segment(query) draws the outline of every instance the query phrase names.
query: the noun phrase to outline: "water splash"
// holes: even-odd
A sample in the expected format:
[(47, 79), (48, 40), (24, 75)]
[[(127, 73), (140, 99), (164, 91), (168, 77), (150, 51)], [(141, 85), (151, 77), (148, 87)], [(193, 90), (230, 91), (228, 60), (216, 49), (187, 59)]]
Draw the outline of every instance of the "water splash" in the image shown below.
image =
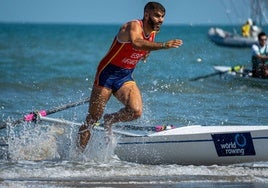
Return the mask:
[(84, 160), (89, 161), (87, 160), (92, 160), (96, 162), (108, 163), (112, 157), (114, 153), (114, 150), (116, 146), (117, 142), (116, 136), (112, 134), (110, 135), (105, 135), (107, 134), (103, 131), (93, 130), (91, 138), (88, 144), (86, 149), (83, 154)]
[(113, 156), (117, 141), (116, 136), (114, 135), (109, 136), (109, 140), (107, 142), (107, 136), (105, 132), (96, 130), (93, 131), (91, 138), (84, 152), (82, 152), (78, 149), (77, 144), (78, 128), (74, 125), (70, 125), (66, 126), (53, 124), (43, 124), (24, 123), (24, 124), (16, 127), (8, 126), (8, 151), (10, 159), (16, 161), (24, 160), (33, 161), (56, 160), (83, 161), (85, 162), (92, 161), (104, 163), (108, 163)]
[(64, 129), (60, 127), (54, 126), (48, 126), (48, 127), (36, 125), (25, 124), (19, 128), (19, 130), (16, 129), (16, 127), (9, 127), (8, 147), (9, 157), (13, 160), (53, 160), (61, 158), (58, 152), (58, 136), (64, 135)]

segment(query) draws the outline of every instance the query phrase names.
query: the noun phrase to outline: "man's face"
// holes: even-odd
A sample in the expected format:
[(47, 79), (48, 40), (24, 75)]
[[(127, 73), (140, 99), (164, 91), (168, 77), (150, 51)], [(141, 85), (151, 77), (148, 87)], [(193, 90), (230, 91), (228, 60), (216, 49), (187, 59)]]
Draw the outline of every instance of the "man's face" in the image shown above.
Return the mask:
[(152, 30), (157, 31), (157, 32), (160, 31), (161, 24), (163, 23), (164, 19), (165, 13), (159, 10), (154, 10), (146, 12), (147, 13), (146, 18), (147, 16), (147, 22), (149, 26), (150, 26)]
[(267, 36), (263, 35), (265, 36), (261, 36), (259, 39), (259, 42), (260, 46), (264, 46), (265, 45), (267, 40)]

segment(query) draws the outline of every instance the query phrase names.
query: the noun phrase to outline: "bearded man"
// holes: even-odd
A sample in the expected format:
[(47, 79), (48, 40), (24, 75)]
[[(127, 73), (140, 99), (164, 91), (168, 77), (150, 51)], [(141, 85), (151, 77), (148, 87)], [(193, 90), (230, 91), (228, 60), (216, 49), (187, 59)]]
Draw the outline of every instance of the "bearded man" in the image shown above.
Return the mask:
[(155, 36), (160, 30), (160, 28), (164, 20), (165, 12), (164, 6), (156, 2), (148, 2), (144, 8), (144, 15), (142, 20), (135, 20), (125, 23), (120, 29), (115, 37), (111, 46), (108, 52), (100, 62), (98, 66), (92, 91), (89, 106), (88, 114), (85, 123), (79, 128), (79, 144), (81, 149), (85, 149), (91, 134), (90, 133), (91, 129), (94, 125), (102, 116), (106, 105), (111, 96), (113, 95), (125, 106), (117, 112), (104, 115), (104, 128), (111, 130), (112, 124), (119, 122), (125, 122), (134, 120), (138, 118), (142, 115), (142, 99), (140, 91), (132, 76), (132, 75), (137, 63), (141, 60), (145, 60), (151, 51), (163, 49), (178, 48), (183, 44), (182, 40), (175, 39), (164, 42), (154, 42)]

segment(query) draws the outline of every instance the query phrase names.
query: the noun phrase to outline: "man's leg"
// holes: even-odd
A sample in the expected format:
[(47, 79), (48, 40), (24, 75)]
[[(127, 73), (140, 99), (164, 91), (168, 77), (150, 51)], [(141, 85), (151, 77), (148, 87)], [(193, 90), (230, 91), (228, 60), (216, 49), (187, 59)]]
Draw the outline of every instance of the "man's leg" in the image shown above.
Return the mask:
[(142, 100), (140, 91), (135, 82), (127, 82), (115, 93), (114, 94), (117, 99), (125, 105), (126, 106), (119, 111), (115, 113), (110, 114), (106, 114), (104, 117), (104, 123), (106, 126), (110, 126), (114, 123), (121, 122), (125, 122), (134, 120), (138, 118), (142, 115)]
[(93, 125), (95, 123), (101, 118), (106, 105), (111, 96), (112, 92), (111, 90), (106, 88), (93, 86), (93, 89), (91, 93), (91, 96), (89, 104), (88, 115), (87, 115), (85, 124), (82, 125), (79, 129), (79, 144), (81, 148), (81, 149), (85, 149), (88, 142), (90, 138), (91, 132), (90, 134), (90, 129)]

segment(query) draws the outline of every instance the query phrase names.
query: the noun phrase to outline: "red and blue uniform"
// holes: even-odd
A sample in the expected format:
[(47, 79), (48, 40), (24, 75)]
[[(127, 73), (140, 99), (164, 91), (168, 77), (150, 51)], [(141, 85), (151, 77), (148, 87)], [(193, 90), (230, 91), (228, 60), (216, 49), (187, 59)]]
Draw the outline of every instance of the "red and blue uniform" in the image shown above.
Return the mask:
[[(150, 52), (143, 50), (139, 50), (134, 48), (131, 42), (120, 42), (117, 36), (116, 36), (108, 52), (101, 61), (98, 66), (96, 75), (94, 85), (109, 88), (113, 90), (113, 92), (117, 91), (123, 84), (127, 82), (134, 81), (132, 74), (135, 68), (137, 63), (145, 56)], [(142, 33), (143, 39), (150, 41), (154, 41), (155, 36), (155, 32), (152, 32), (147, 38), (144, 33)], [(143, 24), (141, 20), (136, 20), (140, 25), (143, 29)]]

